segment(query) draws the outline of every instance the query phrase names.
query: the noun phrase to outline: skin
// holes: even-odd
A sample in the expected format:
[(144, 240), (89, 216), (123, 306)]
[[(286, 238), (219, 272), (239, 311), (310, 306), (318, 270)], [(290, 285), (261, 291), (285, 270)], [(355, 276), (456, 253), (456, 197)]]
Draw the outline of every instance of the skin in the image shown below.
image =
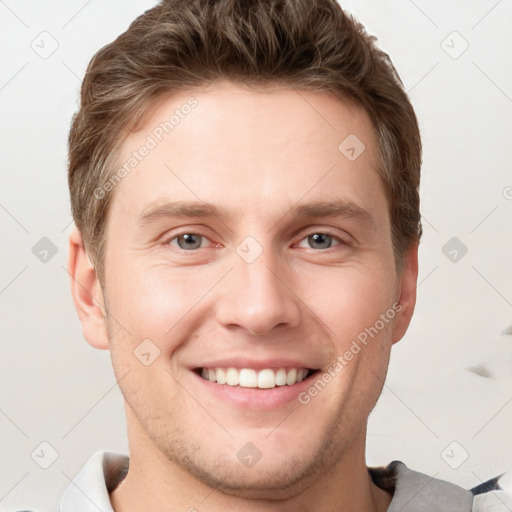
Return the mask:
[[(404, 336), (414, 311), (417, 274), (417, 244), (406, 254), (402, 271), (397, 275), (392, 246), (389, 207), (378, 170), (377, 145), (372, 123), (364, 111), (329, 94), (282, 89), (252, 90), (230, 82), (217, 82), (206, 89), (183, 92), (165, 98), (153, 110), (142, 127), (126, 139), (119, 160), (121, 164), (142, 145), (150, 132), (193, 95), (199, 104), (116, 186), (110, 210), (104, 259), (105, 281), (101, 287), (77, 230), (70, 237), (69, 270), (74, 301), (88, 342), (96, 348), (110, 349), (114, 370), (125, 399), (131, 462), (128, 476), (110, 495), (115, 510), (285, 511), (386, 510), (392, 497), (372, 484), (365, 465), (366, 420), (382, 389), (392, 345)], [(361, 333), (397, 302), (402, 310), (305, 406), (295, 399), (273, 408), (235, 404), (206, 389), (192, 368), (223, 357), (257, 359), (292, 358), (320, 371), (309, 380), (315, 382)], [(143, 225), (137, 220), (156, 201), (199, 201), (224, 207), (228, 217), (159, 217)], [(292, 210), (297, 204), (328, 200), (354, 203), (369, 213), (370, 222), (356, 216), (299, 217)], [(349, 161), (337, 148), (349, 134), (355, 134), (366, 146), (357, 160)], [(132, 353), (145, 338), (159, 348), (161, 354), (147, 367)], [(235, 251), (246, 236), (255, 238), (263, 252), (249, 264)], [(263, 456), (252, 468), (241, 463), (236, 453), (250, 441)], [(199, 249), (179, 249), (177, 236), (197, 232)], [(307, 236), (325, 232), (334, 238), (316, 244)]]

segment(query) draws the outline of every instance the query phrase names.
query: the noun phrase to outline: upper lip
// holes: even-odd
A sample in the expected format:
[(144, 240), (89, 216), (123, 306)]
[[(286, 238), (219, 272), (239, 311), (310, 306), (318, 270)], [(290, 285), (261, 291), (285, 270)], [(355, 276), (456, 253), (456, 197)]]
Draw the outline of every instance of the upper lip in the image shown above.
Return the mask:
[(309, 363), (302, 361), (286, 358), (257, 359), (246, 357), (237, 357), (233, 358), (226, 358), (204, 361), (195, 365), (190, 369), (205, 368), (229, 368), (231, 367), (240, 369), (243, 368), (247, 368), (256, 370), (288, 368), (296, 368), (317, 369), (317, 366), (313, 366)]

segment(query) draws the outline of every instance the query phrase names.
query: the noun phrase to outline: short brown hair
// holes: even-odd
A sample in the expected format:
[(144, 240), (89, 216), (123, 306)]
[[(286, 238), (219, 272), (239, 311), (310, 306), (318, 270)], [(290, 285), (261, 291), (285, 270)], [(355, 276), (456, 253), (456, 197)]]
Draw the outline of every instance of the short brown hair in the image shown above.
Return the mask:
[(117, 152), (128, 134), (134, 129), (157, 99), (176, 91), (202, 85), (218, 79), (259, 86), (282, 85), (306, 90), (331, 92), (362, 107), (372, 120), (378, 140), (381, 166), (380, 173), (384, 182), (389, 203), (395, 261), (399, 270), (406, 250), (422, 236), (419, 206), (419, 188), (421, 161), (421, 143), (417, 119), (397, 72), (386, 53), (377, 47), (375, 37), (369, 35), (361, 24), (342, 10), (336, 0), (162, 0), (159, 4), (138, 17), (123, 34), (97, 52), (90, 62), (82, 84), (80, 110), (74, 115), (69, 136), (69, 184), (73, 217), (101, 280), (103, 270), (102, 257), (112, 190), (98, 200), (94, 193), (109, 180), (115, 169)]

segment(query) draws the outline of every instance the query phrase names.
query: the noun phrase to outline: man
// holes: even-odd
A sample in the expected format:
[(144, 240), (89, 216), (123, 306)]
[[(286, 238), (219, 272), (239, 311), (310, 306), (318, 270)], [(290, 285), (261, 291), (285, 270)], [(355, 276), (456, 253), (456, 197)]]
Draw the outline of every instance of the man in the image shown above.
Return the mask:
[(404, 336), (415, 308), (418, 246), (421, 234), (418, 190), (422, 147), (416, 117), (391, 62), (356, 21), (343, 12), (335, 0), (165, 0), (135, 20), (128, 30), (92, 58), (83, 83), (80, 110), (74, 117), (69, 140), (69, 186), (76, 229), (70, 237), (69, 269), (73, 297), (86, 340), (97, 349), (108, 349), (125, 403), (131, 457), (101, 451), (94, 455), (63, 496), (60, 511), (255, 511), (338, 510), (371, 511), (484, 511), (493, 498), (493, 510), (507, 510), (506, 475), (472, 491), (412, 471), (397, 461), (382, 469), (365, 467), (366, 421), (383, 387), (392, 345)]

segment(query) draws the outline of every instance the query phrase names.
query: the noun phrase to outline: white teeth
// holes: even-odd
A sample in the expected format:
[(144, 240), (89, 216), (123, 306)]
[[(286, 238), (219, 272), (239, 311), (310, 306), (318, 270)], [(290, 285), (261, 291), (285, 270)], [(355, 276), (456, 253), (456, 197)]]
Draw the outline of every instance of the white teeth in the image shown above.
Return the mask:
[(242, 387), (257, 387), (258, 379), (256, 371), (252, 369), (241, 369), (239, 375), (239, 385)]
[(275, 383), (277, 386), (281, 386), (286, 385), (287, 379), (287, 374), (285, 369), (281, 367), (276, 373), (275, 379)]
[(272, 369), (265, 369), (258, 371), (248, 368), (237, 369), (233, 367), (228, 368), (203, 368), (201, 374), (204, 379), (221, 384), (226, 384), (230, 386), (237, 386), (251, 388), (269, 389), (278, 386), (293, 385), (304, 380), (308, 373), (308, 369), (304, 368), (288, 368), (290, 369), (281, 368), (276, 371)]
[(226, 383), (231, 386), (235, 386), (239, 384), (239, 371), (234, 368), (228, 368), (226, 374)]
[(291, 369), (287, 374), (287, 385), (291, 385), (294, 384), (297, 380), (297, 370), (295, 369)]
[(275, 387), (276, 383), (276, 377), (274, 371), (270, 369), (264, 369), (259, 372), (257, 378), (257, 388), (271, 388)]
[(216, 379), (219, 384), (226, 384), (227, 380), (226, 372), (224, 369), (220, 368), (216, 370)]

